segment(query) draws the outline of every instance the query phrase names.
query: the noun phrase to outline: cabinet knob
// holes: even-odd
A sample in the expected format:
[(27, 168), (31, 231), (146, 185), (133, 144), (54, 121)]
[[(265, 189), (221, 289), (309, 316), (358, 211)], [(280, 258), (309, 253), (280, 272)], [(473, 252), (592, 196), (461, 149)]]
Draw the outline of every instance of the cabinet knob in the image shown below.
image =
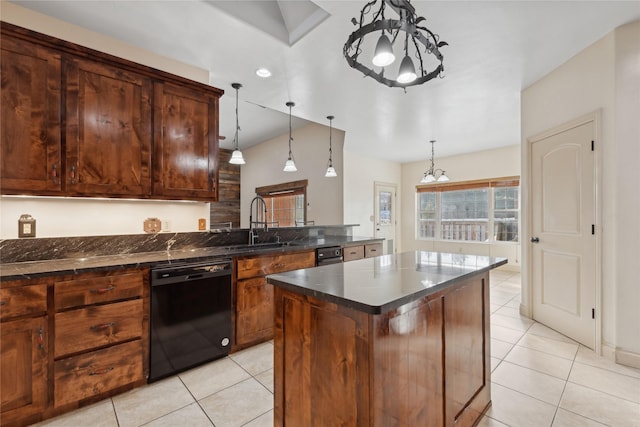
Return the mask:
[(112, 371), (113, 369), (114, 371), (114, 367), (109, 367), (99, 370), (91, 371), (89, 372), (89, 376), (100, 375), (102, 375)]
[(39, 350), (43, 350), (44, 348), (44, 333), (42, 327), (39, 327), (38, 330), (38, 338), (37, 336), (38, 348)]
[(76, 182), (76, 167), (77, 166), (73, 165), (70, 168), (70, 182), (71, 184), (75, 184)]
[(115, 322), (109, 322), (107, 323), (95, 325), (90, 326), (89, 329), (92, 331), (98, 331), (109, 328), (115, 326)]
[(52, 172), (51, 174), (52, 178), (52, 182), (53, 184), (57, 184), (58, 175), (57, 164), (58, 163), (54, 163), (52, 166)]
[(89, 292), (93, 294), (103, 294), (116, 289), (116, 287), (112, 285), (105, 288), (95, 289), (91, 289)]

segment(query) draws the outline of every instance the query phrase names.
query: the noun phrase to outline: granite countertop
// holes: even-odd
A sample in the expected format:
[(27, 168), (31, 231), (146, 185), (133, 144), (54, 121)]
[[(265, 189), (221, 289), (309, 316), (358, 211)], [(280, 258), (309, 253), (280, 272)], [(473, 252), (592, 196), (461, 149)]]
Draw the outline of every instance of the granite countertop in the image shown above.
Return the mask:
[(284, 253), (330, 246), (336, 246), (383, 241), (384, 240), (368, 237), (334, 236), (320, 238), (313, 238), (281, 243), (258, 243), (252, 246), (246, 245), (218, 246), (174, 250), (98, 256), (92, 256), (36, 261), (31, 261), (0, 264), (0, 277), (3, 281), (32, 278), (55, 274), (72, 274), (116, 268), (127, 268), (147, 266), (161, 266), (176, 263), (204, 261), (211, 258), (245, 256), (274, 253)]
[(267, 276), (267, 282), (293, 292), (332, 302), (371, 314), (381, 314), (410, 302), (439, 291), (466, 277), (495, 268), (506, 263), (508, 259), (473, 255), (414, 251), (392, 255), (388, 255), (300, 270)]

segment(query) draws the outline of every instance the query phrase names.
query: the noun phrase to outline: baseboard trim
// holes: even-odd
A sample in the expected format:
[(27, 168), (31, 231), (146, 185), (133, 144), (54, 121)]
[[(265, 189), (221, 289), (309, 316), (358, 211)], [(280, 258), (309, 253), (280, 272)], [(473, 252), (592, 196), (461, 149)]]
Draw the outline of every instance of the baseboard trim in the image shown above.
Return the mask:
[(521, 315), (530, 319), (532, 319), (532, 315), (529, 310), (527, 306), (521, 303), (519, 306), (519, 312)]
[(616, 349), (615, 352), (615, 362), (619, 364), (635, 368), (640, 369), (640, 354)]

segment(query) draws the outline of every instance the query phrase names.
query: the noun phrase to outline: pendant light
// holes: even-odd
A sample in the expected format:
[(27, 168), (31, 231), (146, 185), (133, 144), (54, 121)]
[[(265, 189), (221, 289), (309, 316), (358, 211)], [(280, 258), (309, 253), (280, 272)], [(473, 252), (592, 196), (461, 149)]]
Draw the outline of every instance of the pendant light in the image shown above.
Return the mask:
[(292, 152), (291, 145), (293, 140), (292, 135), (292, 115), (291, 110), (293, 106), (295, 106), (294, 102), (289, 101), (286, 104), (287, 107), (289, 107), (289, 149), (288, 158), (285, 164), (283, 171), (286, 172), (296, 172), (297, 170), (294, 160)]
[(234, 150), (231, 158), (229, 161), (230, 164), (237, 164), (241, 165), (245, 163), (242, 153), (239, 149), (239, 131), (240, 131), (238, 115), (238, 90), (243, 86), (239, 83), (232, 83), (232, 87), (236, 90), (236, 127), (234, 139)]
[(334, 118), (334, 116), (327, 116), (327, 118), (330, 122), (330, 138), (329, 155), (328, 166), (325, 175), (325, 177), (336, 177), (337, 175), (332, 163), (332, 121)]
[(430, 142), (432, 146), (431, 149), (431, 160), (430, 167), (425, 172), (420, 182), (424, 184), (429, 183), (436, 182), (446, 182), (450, 180), (443, 169), (435, 169), (434, 162), (434, 146), (435, 140), (428, 141)]

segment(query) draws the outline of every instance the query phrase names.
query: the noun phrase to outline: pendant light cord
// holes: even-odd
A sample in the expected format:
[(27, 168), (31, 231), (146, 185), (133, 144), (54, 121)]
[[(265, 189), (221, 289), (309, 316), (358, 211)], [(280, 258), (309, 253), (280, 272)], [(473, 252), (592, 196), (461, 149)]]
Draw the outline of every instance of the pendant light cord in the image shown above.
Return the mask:
[(295, 104), (292, 102), (286, 103), (289, 107), (289, 158), (293, 159), (291, 144), (293, 139), (292, 136), (292, 106)]

